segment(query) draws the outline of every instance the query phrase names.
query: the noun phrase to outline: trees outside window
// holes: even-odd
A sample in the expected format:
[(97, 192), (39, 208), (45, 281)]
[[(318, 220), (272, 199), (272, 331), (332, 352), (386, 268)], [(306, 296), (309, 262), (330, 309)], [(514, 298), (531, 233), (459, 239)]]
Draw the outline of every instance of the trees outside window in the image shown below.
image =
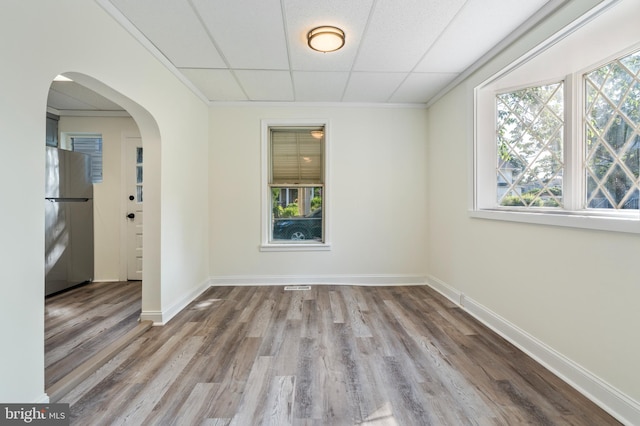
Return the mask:
[(584, 74), (585, 105), (584, 124), (585, 154), (586, 204), (587, 208), (638, 209), (640, 164), (640, 52), (635, 52)]
[[(570, 151), (575, 155), (581, 152), (582, 181), (573, 182), (573, 191), (581, 194), (580, 209), (638, 209), (640, 184), (640, 51), (622, 57), (581, 75), (584, 90), (582, 110), (583, 134), (570, 141), (575, 147)], [(565, 166), (565, 84), (561, 82), (529, 87), (496, 95), (496, 204), (501, 207), (534, 208), (564, 208), (563, 193)], [(576, 190), (580, 185), (585, 191)], [(581, 143), (584, 149), (578, 149)]]
[(497, 137), (498, 151), (497, 182), (498, 186), (497, 201), (500, 206), (549, 207), (558, 207), (562, 205), (562, 178), (564, 166), (563, 153), (564, 115), (563, 82), (548, 85), (533, 87), (497, 95)]

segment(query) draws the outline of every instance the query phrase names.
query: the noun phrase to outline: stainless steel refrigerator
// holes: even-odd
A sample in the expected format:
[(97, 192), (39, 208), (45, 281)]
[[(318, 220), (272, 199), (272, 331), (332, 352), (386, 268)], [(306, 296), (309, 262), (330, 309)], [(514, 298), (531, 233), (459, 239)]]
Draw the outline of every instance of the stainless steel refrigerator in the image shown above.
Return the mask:
[(94, 272), (93, 186), (91, 179), (91, 160), (89, 155), (46, 146), (45, 207), (45, 295), (49, 295), (92, 280)]

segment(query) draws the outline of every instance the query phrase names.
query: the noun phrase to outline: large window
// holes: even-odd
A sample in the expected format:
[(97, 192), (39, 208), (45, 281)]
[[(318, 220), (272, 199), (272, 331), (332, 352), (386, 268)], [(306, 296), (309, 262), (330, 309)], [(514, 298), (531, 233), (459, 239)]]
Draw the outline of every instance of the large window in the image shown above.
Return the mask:
[[(476, 88), (475, 95), (475, 152), (473, 215), (479, 217), (635, 232), (640, 232), (640, 213), (638, 200), (640, 195), (640, 33), (621, 31), (625, 26), (634, 27), (631, 11), (639, 8), (630, 0), (622, 0), (610, 4), (607, 10), (601, 10), (548, 41), (548, 48), (538, 48)], [(618, 54), (610, 55), (617, 45)]]
[(263, 249), (275, 248), (280, 249), (300, 249), (327, 247), (326, 224), (326, 145), (327, 123), (311, 124), (285, 124), (263, 123), (263, 158), (264, 184), (263, 209)]

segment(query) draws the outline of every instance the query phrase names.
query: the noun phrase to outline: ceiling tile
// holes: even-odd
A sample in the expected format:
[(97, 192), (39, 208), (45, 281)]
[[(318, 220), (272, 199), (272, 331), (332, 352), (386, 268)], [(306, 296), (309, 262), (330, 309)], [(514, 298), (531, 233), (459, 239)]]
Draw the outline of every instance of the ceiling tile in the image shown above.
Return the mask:
[(264, 69), (287, 70), (289, 67), (281, 9), (280, 0), (262, 0), (253, 2), (220, 0), (191, 0), (224, 57), (231, 68), (242, 69)]
[(241, 70), (234, 71), (240, 83), (250, 100), (257, 101), (292, 101), (294, 100), (291, 76), (288, 71)]
[(241, 101), (248, 100), (246, 96), (232, 74), (230, 70), (206, 69), (179, 69), (194, 85), (200, 89), (207, 99), (214, 101)]
[(354, 70), (359, 71), (373, 71), (406, 72), (411, 71), (438, 36), (446, 27), (465, 2), (464, 0), (450, 0), (446, 1), (428, 0), (404, 0), (400, 6), (396, 0), (381, 0), (376, 3), (374, 12), (362, 42)]
[(110, 0), (177, 68), (224, 68), (225, 64), (194, 11), (186, 0)]
[(308, 101), (337, 102), (341, 101), (344, 90), (349, 74), (346, 72), (294, 72), (293, 75), (296, 101)]
[(408, 73), (376, 73), (354, 72), (350, 77), (343, 101), (348, 102), (386, 102), (406, 77)]
[(400, 103), (426, 103), (444, 87), (458, 75), (454, 73), (411, 73), (390, 99), (391, 102)]
[(544, 5), (548, 0), (533, 0), (513, 2), (506, 2), (502, 0), (484, 0), (480, 2), (468, 2), (441, 36), (416, 68), (416, 72), (462, 72), (519, 26)]

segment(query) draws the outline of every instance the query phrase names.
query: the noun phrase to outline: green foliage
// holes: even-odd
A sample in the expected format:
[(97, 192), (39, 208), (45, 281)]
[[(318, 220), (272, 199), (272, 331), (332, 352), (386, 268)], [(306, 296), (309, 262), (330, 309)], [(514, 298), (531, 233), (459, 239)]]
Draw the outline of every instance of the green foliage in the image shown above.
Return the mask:
[(311, 210), (313, 211), (317, 209), (318, 208), (322, 207), (322, 198), (318, 196), (317, 196), (311, 199)]
[(281, 189), (279, 188), (272, 188), (271, 190), (272, 194), (271, 198), (272, 202), (272, 209), (273, 217), (276, 218), (281, 217), (282, 212), (282, 208), (278, 203), (278, 199), (280, 195)]
[(279, 217), (283, 217), (284, 218), (298, 216), (299, 214), (298, 204), (296, 203), (291, 203), (284, 208), (280, 207), (280, 209), (282, 209)]
[(563, 167), (562, 159), (563, 96), (562, 82), (543, 86), (531, 87), (516, 91), (497, 95), (497, 111), (498, 119), (497, 133), (498, 165), (501, 169), (508, 170), (517, 186), (532, 184), (541, 185), (551, 180), (560, 173)]
[(543, 189), (544, 188), (535, 188), (520, 195), (512, 195), (504, 197), (501, 202), (501, 206), (551, 207), (560, 207), (560, 201), (557, 199), (561, 199), (562, 195), (562, 188), (556, 186)]
[(499, 148), (498, 146), (499, 154), (499, 158), (505, 162), (509, 162), (512, 158), (508, 150), (508, 145), (503, 141), (505, 140), (501, 140), (499, 143)]
[(535, 194), (528, 193), (521, 196), (513, 195), (504, 197), (500, 204), (503, 206), (518, 206), (535, 207), (539, 207), (543, 205), (543, 200), (536, 198), (538, 196)]
[(521, 198), (517, 196), (507, 196), (502, 199), (500, 205), (505, 206), (524, 206), (524, 204)]

